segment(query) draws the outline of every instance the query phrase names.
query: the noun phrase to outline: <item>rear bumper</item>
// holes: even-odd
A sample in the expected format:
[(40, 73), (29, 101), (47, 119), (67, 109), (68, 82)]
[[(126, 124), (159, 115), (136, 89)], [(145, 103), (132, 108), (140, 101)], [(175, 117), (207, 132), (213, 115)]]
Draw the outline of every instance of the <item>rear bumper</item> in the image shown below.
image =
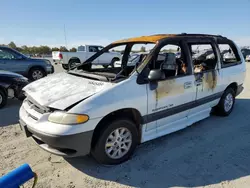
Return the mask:
[(89, 154), (91, 149), (91, 142), (93, 134), (93, 131), (90, 131), (77, 134), (59, 136), (61, 135), (51, 135), (42, 133), (35, 130), (26, 125), (22, 120), (19, 121), (22, 131), (23, 129), (27, 137), (32, 137), (35, 142), (43, 149), (53, 154), (65, 157), (72, 157), (83, 156)]
[(242, 84), (237, 87), (236, 96), (238, 96), (244, 89), (243, 84)]
[(47, 74), (53, 74), (55, 70), (54, 71), (54, 66), (52, 64), (51, 67), (46, 67), (46, 70)]

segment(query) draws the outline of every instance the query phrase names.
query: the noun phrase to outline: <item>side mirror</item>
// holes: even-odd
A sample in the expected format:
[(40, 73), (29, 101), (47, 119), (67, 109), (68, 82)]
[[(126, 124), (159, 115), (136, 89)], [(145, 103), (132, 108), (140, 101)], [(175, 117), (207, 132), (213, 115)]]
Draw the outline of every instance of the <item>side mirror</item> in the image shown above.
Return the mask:
[(163, 71), (159, 69), (154, 69), (150, 71), (148, 76), (148, 80), (151, 81), (156, 81), (161, 80), (165, 78), (165, 75)]

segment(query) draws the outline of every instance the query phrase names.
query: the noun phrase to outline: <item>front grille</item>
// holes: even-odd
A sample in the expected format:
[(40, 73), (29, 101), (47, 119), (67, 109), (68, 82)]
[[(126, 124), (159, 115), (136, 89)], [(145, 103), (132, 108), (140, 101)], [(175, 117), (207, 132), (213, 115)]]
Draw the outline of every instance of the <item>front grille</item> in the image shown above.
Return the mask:
[(27, 102), (30, 107), (36, 111), (42, 114), (46, 113), (46, 109), (35, 104), (31, 101), (28, 99), (27, 98)]
[(44, 113), (48, 113), (50, 111), (49, 109), (45, 107), (40, 105), (30, 98), (28, 96), (23, 102), (23, 107), (28, 117), (32, 119), (33, 121), (37, 121), (41, 118)]

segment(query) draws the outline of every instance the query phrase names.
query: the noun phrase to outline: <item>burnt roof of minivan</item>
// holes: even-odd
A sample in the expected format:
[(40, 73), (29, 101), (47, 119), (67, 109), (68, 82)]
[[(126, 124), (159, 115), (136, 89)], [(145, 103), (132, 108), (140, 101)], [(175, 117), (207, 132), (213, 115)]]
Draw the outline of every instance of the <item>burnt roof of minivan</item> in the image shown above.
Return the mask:
[(227, 39), (227, 38), (220, 35), (202, 34), (192, 34), (183, 33), (179, 34), (159, 34), (144, 36), (135, 37), (119, 40), (112, 43), (113, 44), (119, 44), (131, 42), (132, 43), (137, 43), (141, 42), (150, 43), (155, 43), (159, 41), (160, 40), (169, 38), (180, 37), (211, 37)]

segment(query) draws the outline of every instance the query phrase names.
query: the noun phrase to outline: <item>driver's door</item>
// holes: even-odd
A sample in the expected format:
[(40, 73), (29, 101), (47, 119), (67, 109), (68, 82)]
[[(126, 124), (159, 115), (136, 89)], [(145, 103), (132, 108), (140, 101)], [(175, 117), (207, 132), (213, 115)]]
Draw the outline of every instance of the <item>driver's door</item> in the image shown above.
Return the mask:
[[(148, 83), (147, 87), (148, 99), (148, 117), (147, 122), (150, 123), (147, 127), (147, 131), (153, 132), (152, 130), (156, 127), (155, 138), (178, 130), (184, 128), (188, 125), (188, 116), (189, 110), (192, 106), (194, 102), (196, 95), (195, 77), (190, 71), (188, 60), (189, 58), (183, 57), (185, 62), (187, 66), (187, 72), (181, 74), (171, 75), (166, 72), (166, 78), (162, 80), (156, 82), (152, 82)], [(180, 47), (183, 51), (184, 46), (176, 44), (168, 46), (166, 50), (171, 47), (171, 49)], [(174, 58), (172, 63), (176, 63), (177, 60)], [(160, 66), (155, 65), (154, 69)], [(166, 60), (162, 63), (166, 64)], [(151, 138), (154, 136), (147, 136)], [(161, 63), (163, 61), (158, 61)], [(185, 53), (182, 55), (185, 56)]]

